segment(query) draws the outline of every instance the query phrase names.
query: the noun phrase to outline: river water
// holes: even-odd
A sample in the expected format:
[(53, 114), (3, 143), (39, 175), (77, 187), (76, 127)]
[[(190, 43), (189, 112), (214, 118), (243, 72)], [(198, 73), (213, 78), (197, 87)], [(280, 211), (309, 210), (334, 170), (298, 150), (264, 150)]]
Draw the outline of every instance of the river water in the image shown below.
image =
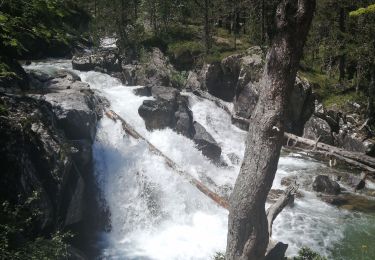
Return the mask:
[[(145, 143), (128, 137), (123, 131), (120, 124), (105, 117), (99, 122), (96, 140), (94, 146), (95, 176), (110, 213), (111, 230), (100, 234), (101, 259), (147, 259), (166, 260), (211, 259), (216, 252), (224, 252), (226, 245), (227, 221), (228, 211), (218, 207), (208, 198), (166, 166), (162, 158), (151, 153)], [(303, 198), (297, 198), (294, 207), (288, 207), (279, 215), (274, 224), (273, 239), (289, 244), (288, 256), (296, 255), (301, 246), (306, 246), (331, 259), (375, 259), (375, 216), (341, 209), (322, 202), (311, 190), (311, 184), (314, 176), (335, 171), (319, 161), (297, 154), (282, 154), (273, 188), (284, 189), (280, 182), (283, 177), (297, 176)], [(241, 161), (244, 151), (246, 133), (232, 125), (230, 118), (225, 112), (209, 101), (200, 99), (188, 93), (190, 107), (193, 112), (194, 120), (202, 124), (221, 146), (223, 158), (230, 167), (218, 167), (208, 161), (196, 148), (192, 141), (168, 129), (150, 132), (146, 130), (143, 120), (138, 114), (138, 108), (147, 97), (140, 97), (133, 94), (134, 87), (123, 86), (120, 81), (108, 75), (96, 72), (83, 72), (75, 71), (81, 79), (110, 101), (111, 109), (121, 116), (153, 144), (185, 170), (209, 186), (211, 181), (221, 187), (232, 187), (239, 171), (240, 163), (231, 162), (229, 156), (235, 154)], [(52, 72), (57, 69), (71, 69), (70, 60), (55, 60), (35, 63), (26, 68)]]

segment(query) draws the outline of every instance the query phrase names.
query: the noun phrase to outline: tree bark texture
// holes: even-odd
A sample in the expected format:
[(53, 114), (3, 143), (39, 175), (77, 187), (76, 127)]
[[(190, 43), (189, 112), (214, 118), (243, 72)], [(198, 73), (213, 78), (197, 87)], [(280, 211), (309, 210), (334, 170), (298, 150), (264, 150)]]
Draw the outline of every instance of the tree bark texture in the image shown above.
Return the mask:
[(277, 168), (280, 152), (283, 142), (285, 112), (290, 94), (293, 88), (298, 67), (315, 8), (315, 0), (282, 0), (276, 11), (276, 33), (267, 56), (265, 67), (261, 81), (261, 90), (259, 100), (251, 118), (243, 163), (232, 194), (230, 200), (226, 259), (231, 260), (264, 259), (269, 239), (268, 224), (265, 209), (265, 202), (272, 185)]

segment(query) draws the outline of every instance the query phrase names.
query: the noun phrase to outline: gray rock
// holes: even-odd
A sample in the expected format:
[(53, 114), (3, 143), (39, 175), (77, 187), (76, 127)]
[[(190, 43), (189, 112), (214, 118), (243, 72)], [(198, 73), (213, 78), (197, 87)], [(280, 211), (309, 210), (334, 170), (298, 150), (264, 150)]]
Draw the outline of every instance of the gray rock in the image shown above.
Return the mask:
[(195, 134), (193, 138), (193, 140), (197, 145), (198, 150), (202, 151), (203, 155), (215, 162), (219, 162), (220, 160), (221, 152), (221, 148), (214, 139), (206, 130), (202, 125), (197, 122), (194, 122), (194, 126)]
[(288, 105), (287, 114), (288, 119), (285, 127), (287, 131), (298, 135), (302, 135), (305, 123), (309, 120), (314, 111), (315, 105), (315, 98), (312, 92), (312, 88), (307, 81), (297, 77)]
[(78, 56), (74, 56), (72, 60), (73, 69), (84, 71), (97, 70), (105, 72), (116, 72), (121, 71), (121, 58), (119, 54), (119, 50), (116, 48), (103, 48), (99, 49), (92, 53), (85, 53)]
[(45, 85), (50, 92), (40, 97), (50, 104), (57, 119), (58, 126), (65, 130), (64, 131), (68, 138), (75, 140), (80, 139), (88, 139), (93, 141), (95, 137), (96, 131), (97, 115), (94, 109), (95, 106), (92, 92), (89, 89), (89, 85), (80, 81), (76, 81), (70, 74), (66, 74), (66, 76), (64, 77), (55, 78), (45, 83)]
[[(259, 95), (260, 80), (263, 72), (264, 61), (263, 56), (263, 52), (260, 47), (253, 47), (241, 54), (235, 54), (228, 57), (219, 62), (204, 65), (197, 79), (193, 76), (188, 81), (188, 87), (193, 88), (198, 87), (223, 100), (234, 103), (234, 111), (236, 116), (249, 119), (257, 103)], [(314, 111), (314, 103), (315, 99), (310, 84), (305, 80), (297, 78), (295, 86), (291, 96), (287, 112), (286, 131), (300, 135), (303, 133), (304, 124), (311, 116)], [(247, 130), (248, 126), (241, 123), (234, 119), (233, 123), (242, 129)]]
[(193, 117), (192, 111), (189, 109), (188, 105), (188, 101), (186, 97), (180, 97), (180, 99), (178, 102), (178, 109), (175, 113), (175, 119), (176, 121), (175, 130), (179, 133), (189, 138), (191, 138), (194, 136)]
[(174, 118), (177, 107), (177, 103), (175, 101), (157, 100), (145, 100), (138, 110), (139, 115), (145, 120), (146, 129), (150, 131), (159, 129), (163, 129), (168, 127), (173, 128), (175, 124), (175, 118)]
[(133, 90), (133, 93), (138, 96), (144, 96), (148, 97), (152, 96), (152, 92), (150, 87), (140, 87), (142, 88), (137, 88)]
[(188, 75), (185, 87), (187, 89), (193, 91), (197, 90), (201, 88), (201, 82), (199, 81), (199, 77), (197, 73), (195, 72), (190, 71)]
[(231, 153), (227, 155), (229, 159), (233, 165), (239, 165), (241, 160), (239, 156), (238, 155), (234, 153)]
[(267, 254), (265, 258), (265, 260), (284, 260), (285, 258), (286, 251), (288, 247), (288, 244), (285, 244), (281, 242), (278, 242), (277, 244), (268, 249)]
[(331, 131), (331, 129), (328, 123), (322, 119), (315, 116), (313, 116), (306, 122), (303, 135), (304, 139), (305, 138), (316, 140), (320, 137), (320, 142), (327, 143), (325, 144), (333, 145), (334, 143), (333, 137)]
[(174, 79), (177, 73), (173, 66), (170, 63), (167, 57), (157, 48), (153, 48), (150, 53), (146, 54), (145, 59), (142, 63), (135, 64), (131, 64), (124, 62), (122, 65), (122, 79), (125, 84), (131, 85), (154, 86), (177, 87), (182, 87)]
[(202, 83), (202, 88), (207, 90), (211, 94), (226, 101), (232, 102), (235, 96), (239, 94), (249, 82), (258, 83), (263, 65), (262, 52), (259, 47), (251, 47), (246, 53), (233, 55), (226, 58), (219, 62), (205, 65), (200, 73), (199, 78)]
[(258, 87), (257, 87), (253, 85), (258, 83), (248, 83), (238, 95), (235, 100), (234, 103), (234, 109), (236, 113), (237, 116), (248, 119), (251, 115), (258, 101), (259, 96)]
[(157, 129), (162, 129), (168, 127), (173, 129), (177, 132), (189, 138), (192, 138), (194, 134), (193, 121), (193, 116), (188, 106), (188, 99), (185, 97), (180, 95), (176, 89), (168, 87), (155, 86), (151, 88), (151, 93), (155, 100), (145, 100), (138, 111), (140, 116), (144, 119), (146, 127), (149, 131)]
[(177, 90), (171, 88), (156, 86), (151, 88), (151, 93), (155, 100), (145, 100), (138, 110), (139, 115), (144, 119), (147, 130), (152, 131), (152, 130), (161, 129), (168, 128), (166, 127), (174, 128), (176, 122), (175, 115), (178, 108), (177, 100), (180, 96)]
[(318, 175), (315, 179), (313, 183), (313, 189), (314, 191), (323, 193), (327, 194), (336, 195), (340, 193), (341, 191), (340, 185), (336, 182), (331, 180), (328, 176), (324, 175)]

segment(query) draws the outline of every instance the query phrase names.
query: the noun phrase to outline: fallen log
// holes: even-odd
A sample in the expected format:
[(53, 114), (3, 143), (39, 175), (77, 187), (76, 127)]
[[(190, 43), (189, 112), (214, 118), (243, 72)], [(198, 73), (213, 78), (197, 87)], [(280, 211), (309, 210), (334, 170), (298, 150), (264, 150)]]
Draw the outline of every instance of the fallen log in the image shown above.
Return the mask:
[(309, 139), (304, 138), (288, 133), (283, 134), (288, 140), (292, 140), (297, 143), (305, 145), (311, 147), (316, 147), (314, 151), (308, 151), (311, 152), (320, 153), (325, 155), (334, 157), (340, 160), (357, 167), (370, 172), (375, 172), (375, 158), (366, 155), (362, 153), (348, 151), (341, 148), (336, 147), (322, 143)]
[(230, 208), (227, 200), (219, 195), (212, 191), (200, 181), (192, 176), (188, 173), (180, 169), (180, 168), (176, 163), (163, 153), (139, 133), (121, 117), (118, 114), (111, 110), (107, 110), (105, 114), (109, 118), (116, 122), (117, 121), (121, 121), (123, 130), (129, 135), (136, 139), (139, 139), (146, 142), (152, 152), (159, 156), (163, 157), (167, 165), (171, 168), (177, 173), (193, 185), (200, 191), (207, 196), (212, 200), (218, 205), (226, 209)]
[(318, 155), (330, 158), (331, 157), (333, 157), (337, 159), (350, 165), (355, 167), (373, 174), (374, 172), (375, 174), (375, 168), (373, 168), (371, 167), (356, 161), (349, 158), (344, 157), (337, 154), (333, 154), (327, 151), (312, 150), (308, 150), (298, 147), (294, 146), (292, 147), (285, 147), (285, 149), (290, 149), (290, 151), (297, 151), (304, 152), (309, 156), (314, 155)]

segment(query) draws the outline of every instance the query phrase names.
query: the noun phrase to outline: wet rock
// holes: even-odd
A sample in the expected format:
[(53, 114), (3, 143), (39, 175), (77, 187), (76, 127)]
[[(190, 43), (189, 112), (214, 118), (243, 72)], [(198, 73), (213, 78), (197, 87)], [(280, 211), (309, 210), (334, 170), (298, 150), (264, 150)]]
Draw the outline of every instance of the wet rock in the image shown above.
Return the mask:
[(152, 94), (151, 87), (140, 87), (142, 88), (137, 88), (133, 90), (133, 93), (138, 96), (144, 96), (148, 97), (152, 96)]
[(194, 128), (195, 134), (193, 138), (193, 141), (197, 144), (197, 148), (207, 157), (212, 160), (217, 162), (220, 161), (221, 152), (221, 148), (217, 143), (214, 138), (210, 135), (202, 125), (197, 122), (194, 122)]
[(121, 71), (121, 58), (119, 54), (119, 50), (116, 48), (103, 48), (95, 51), (91, 53), (86, 53), (78, 55), (73, 57), (72, 62), (73, 69), (84, 71), (97, 70), (105, 72), (117, 72)]
[(356, 211), (368, 213), (374, 212), (375, 208), (375, 200), (371, 198), (361, 195), (350, 193), (342, 193), (344, 194), (336, 195), (326, 195), (322, 194), (318, 196), (324, 201), (335, 206), (337, 206), (344, 209), (352, 211)]
[(152, 131), (152, 130), (161, 129), (168, 128), (166, 127), (174, 128), (176, 122), (175, 115), (178, 108), (177, 100), (180, 96), (177, 90), (172, 88), (162, 87), (153, 87), (151, 90), (152, 95), (156, 100), (145, 100), (138, 110), (139, 115), (144, 119), (147, 130)]
[(341, 191), (340, 185), (336, 182), (331, 180), (328, 176), (324, 175), (320, 175), (316, 177), (313, 183), (313, 189), (314, 191), (323, 193), (328, 194), (336, 195), (340, 193)]
[(174, 115), (176, 110), (177, 104), (173, 102), (169, 102), (165, 100), (145, 100), (138, 110), (139, 115), (144, 119), (147, 130), (152, 131), (152, 130), (163, 129), (168, 127), (173, 128), (175, 122)]
[(239, 165), (241, 160), (239, 156), (238, 155), (234, 153), (231, 153), (227, 155), (229, 159), (233, 165)]
[(188, 106), (188, 102), (187, 97), (181, 97), (178, 101), (178, 108), (176, 112), (175, 113), (175, 119), (176, 121), (175, 130), (179, 133), (189, 138), (193, 138), (195, 131), (193, 125), (193, 115), (191, 111)]
[(269, 245), (272, 247), (267, 250), (267, 252), (268, 252), (265, 258), (265, 260), (284, 260), (285, 258), (286, 251), (288, 247), (288, 244), (285, 244), (281, 242), (278, 242), (275, 246)]
[(333, 145), (334, 141), (333, 142), (333, 137), (331, 131), (331, 129), (328, 123), (322, 119), (315, 116), (312, 116), (306, 123), (305, 125), (303, 137), (306, 138), (314, 140), (318, 140), (320, 137), (319, 141), (330, 145)]
[(151, 93), (155, 100), (145, 100), (138, 111), (140, 116), (144, 119), (147, 129), (150, 131), (157, 129), (163, 129), (167, 127), (174, 129), (178, 133), (190, 138), (194, 136), (193, 117), (192, 113), (188, 106), (188, 101), (187, 97), (181, 95), (176, 89), (167, 87), (156, 86), (151, 88)]

